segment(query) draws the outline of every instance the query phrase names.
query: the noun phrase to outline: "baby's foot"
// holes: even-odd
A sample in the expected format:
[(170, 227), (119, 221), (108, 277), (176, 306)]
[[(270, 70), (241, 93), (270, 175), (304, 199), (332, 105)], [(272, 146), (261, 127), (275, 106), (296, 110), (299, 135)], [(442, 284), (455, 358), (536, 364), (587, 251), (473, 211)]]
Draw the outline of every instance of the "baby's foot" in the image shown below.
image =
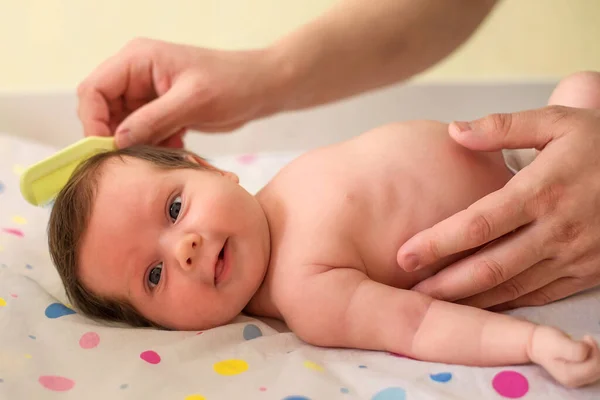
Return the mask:
[(545, 368), (558, 382), (568, 387), (577, 387), (590, 384), (600, 379), (600, 351), (596, 342), (591, 336), (586, 336), (580, 341), (574, 340), (559, 330), (544, 326), (537, 326), (532, 337), (529, 350), (531, 360)]

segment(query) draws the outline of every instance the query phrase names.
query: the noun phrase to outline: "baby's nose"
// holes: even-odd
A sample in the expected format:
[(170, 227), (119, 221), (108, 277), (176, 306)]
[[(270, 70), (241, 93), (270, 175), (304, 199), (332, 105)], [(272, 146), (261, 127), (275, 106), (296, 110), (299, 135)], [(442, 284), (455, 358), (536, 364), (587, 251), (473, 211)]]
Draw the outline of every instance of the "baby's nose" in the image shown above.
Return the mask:
[(192, 269), (194, 265), (198, 262), (197, 258), (199, 257), (199, 249), (201, 245), (202, 239), (199, 235), (191, 234), (187, 234), (178, 242), (176, 250), (176, 257), (182, 269), (187, 271)]

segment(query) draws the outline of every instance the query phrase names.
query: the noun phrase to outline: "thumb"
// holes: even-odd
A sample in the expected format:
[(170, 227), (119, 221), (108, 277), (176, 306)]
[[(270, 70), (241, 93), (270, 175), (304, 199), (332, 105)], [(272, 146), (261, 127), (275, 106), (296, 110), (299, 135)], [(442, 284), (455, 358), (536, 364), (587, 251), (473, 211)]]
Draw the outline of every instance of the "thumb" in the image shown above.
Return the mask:
[(141, 107), (129, 115), (118, 127), (115, 134), (116, 145), (120, 148), (127, 147), (136, 144), (156, 144), (164, 141), (174, 134), (181, 130), (185, 123), (186, 116), (189, 115), (189, 108), (192, 104), (188, 101), (190, 97), (180, 87), (174, 86), (162, 96), (157, 98)]
[(504, 149), (513, 149), (532, 148), (543, 149), (550, 141), (563, 134), (566, 125), (561, 121), (571, 115), (574, 109), (558, 106), (549, 106), (543, 108), (513, 113), (502, 113), (492, 114), (480, 119), (470, 122), (456, 121), (451, 123), (448, 128), (450, 136), (457, 142), (463, 146), (476, 151), (492, 151)]

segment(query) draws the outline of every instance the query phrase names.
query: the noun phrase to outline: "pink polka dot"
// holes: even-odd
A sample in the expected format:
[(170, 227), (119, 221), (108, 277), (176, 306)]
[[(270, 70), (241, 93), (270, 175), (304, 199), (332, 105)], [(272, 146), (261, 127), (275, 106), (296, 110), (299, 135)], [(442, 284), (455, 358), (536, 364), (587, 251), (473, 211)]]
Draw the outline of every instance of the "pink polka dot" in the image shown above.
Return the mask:
[(197, 332), (196, 335), (201, 335), (205, 332), (201, 331), (199, 332)]
[(10, 296), (14, 298), (18, 298), (18, 295), (16, 294), (12, 294), (11, 292)]
[(14, 235), (19, 237), (23, 237), (24, 235), (22, 231), (18, 229), (7, 228), (3, 228), (2, 231), (6, 233)]
[(151, 350), (141, 352), (140, 357), (141, 359), (151, 364), (156, 364), (160, 363), (161, 359), (159, 355), (155, 352)]
[(40, 376), (38, 380), (41, 385), (47, 389), (54, 391), (67, 391), (73, 388), (75, 384), (73, 380), (66, 378), (58, 376)]
[(268, 389), (265, 387), (261, 387), (258, 389), (262, 392), (266, 391)]
[(523, 397), (529, 391), (529, 386), (527, 378), (520, 373), (515, 371), (507, 370), (496, 374), (492, 381), (492, 385), (498, 394), (505, 397), (514, 399)]
[(237, 161), (241, 164), (251, 164), (255, 161), (257, 157), (255, 155), (251, 154), (245, 154), (247, 155), (242, 155), (237, 158)]
[(82, 336), (79, 341), (79, 345), (84, 349), (91, 349), (97, 347), (100, 341), (99, 335), (97, 333), (93, 332), (88, 332), (83, 335)]

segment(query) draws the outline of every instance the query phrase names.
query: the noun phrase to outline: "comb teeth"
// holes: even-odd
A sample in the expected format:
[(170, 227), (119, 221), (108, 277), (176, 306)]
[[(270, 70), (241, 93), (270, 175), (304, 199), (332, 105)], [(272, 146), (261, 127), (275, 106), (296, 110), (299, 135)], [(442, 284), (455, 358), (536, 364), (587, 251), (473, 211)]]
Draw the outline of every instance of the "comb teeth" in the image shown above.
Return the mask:
[(29, 167), (21, 174), (20, 183), (21, 194), (31, 205), (40, 206), (46, 205), (52, 202), (67, 182), (74, 170), (81, 162), (95, 154), (104, 151), (114, 150), (116, 147), (113, 137), (91, 137), (82, 139), (51, 156)]

